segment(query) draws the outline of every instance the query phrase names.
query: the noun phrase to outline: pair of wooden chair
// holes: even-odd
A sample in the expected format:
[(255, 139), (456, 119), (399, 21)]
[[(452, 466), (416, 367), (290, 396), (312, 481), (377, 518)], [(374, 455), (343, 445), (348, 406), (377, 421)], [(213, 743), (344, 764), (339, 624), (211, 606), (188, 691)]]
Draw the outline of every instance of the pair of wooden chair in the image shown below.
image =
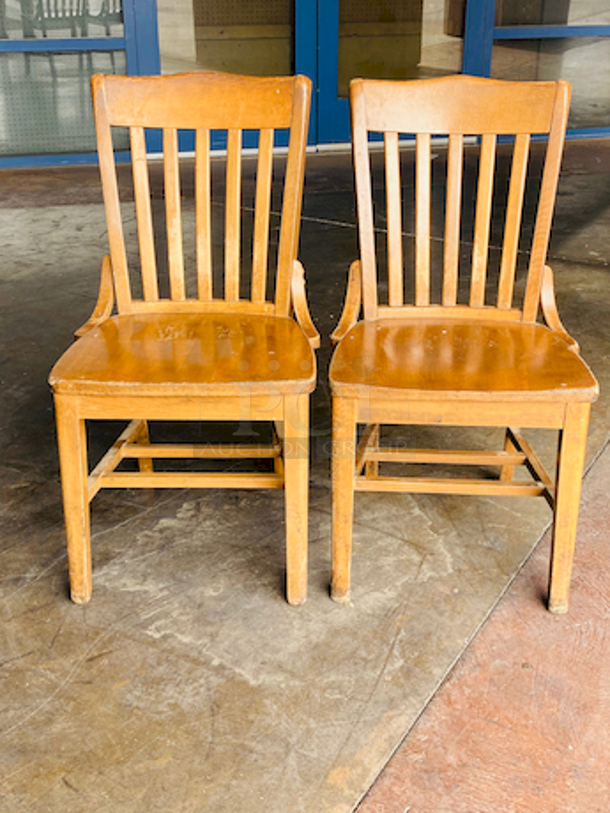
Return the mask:
[[(316, 376), (313, 350), (320, 341), (307, 309), (303, 268), (297, 259), (310, 89), (305, 77), (255, 78), (210, 73), (147, 78), (93, 77), (93, 97), (111, 255), (103, 260), (100, 295), (92, 317), (52, 371), (72, 598), (86, 603), (92, 591), (88, 504), (100, 488), (130, 487), (285, 488), (287, 599), (293, 605), (305, 601), (307, 588), (308, 407)], [(552, 274), (545, 262), (570, 94), (566, 83), (508, 83), (461, 77), (409, 82), (353, 81), (352, 86), (353, 135), (361, 258), (351, 266), (344, 313), (332, 339), (338, 343), (329, 371), (333, 397), (333, 599), (349, 600), (353, 490), (542, 495), (554, 506), (555, 524), (549, 606), (555, 613), (566, 610), (590, 403), (596, 398), (597, 384), (561, 324), (554, 303)], [(405, 451), (380, 445), (380, 424), (508, 426), (503, 450), (496, 452)], [(150, 442), (148, 421), (271, 421), (273, 434), (270, 444), (170, 445)], [(549, 134), (524, 296), (515, 305), (516, 273), (531, 133)], [(140, 271), (137, 284), (130, 275), (110, 128), (129, 127)], [(515, 135), (499, 278), (487, 272), (497, 136)], [(459, 270), (462, 173), (465, 135), (481, 135), (471, 271)], [(415, 284), (406, 284), (399, 133), (416, 134)], [(147, 127), (163, 129), (167, 275), (160, 274), (144, 134)], [(431, 274), (431, 137), (448, 136), (443, 264)], [(196, 130), (194, 237), (196, 260), (189, 264), (184, 242), (177, 132), (181, 129)], [(382, 477), (378, 466), (388, 461), (499, 466), (499, 480)], [(269, 472), (161, 471), (153, 469), (154, 458), (269, 458)], [(210, 132), (227, 129), (223, 244), (214, 231)], [(85, 422), (93, 418), (130, 421), (123, 434), (89, 474)], [(556, 487), (517, 426), (560, 429), (561, 443)], [(387, 223), (374, 220), (368, 133), (383, 133)], [(259, 131), (255, 179), (242, 180), (242, 132)], [(387, 234), (387, 300), (382, 302), (377, 271), (378, 240)], [(284, 174), (274, 167), (274, 131), (290, 131)], [(273, 174), (283, 181), (281, 211), (271, 203)], [(512, 470), (523, 463), (533, 475), (532, 483), (514, 479)], [(250, 231), (242, 232), (242, 214), (254, 211)], [(244, 190), (250, 190), (254, 206), (244, 206)], [(128, 460), (138, 460), (138, 470), (124, 470)], [(546, 325), (536, 322), (540, 306)], [(433, 290), (440, 278), (439, 300)]]

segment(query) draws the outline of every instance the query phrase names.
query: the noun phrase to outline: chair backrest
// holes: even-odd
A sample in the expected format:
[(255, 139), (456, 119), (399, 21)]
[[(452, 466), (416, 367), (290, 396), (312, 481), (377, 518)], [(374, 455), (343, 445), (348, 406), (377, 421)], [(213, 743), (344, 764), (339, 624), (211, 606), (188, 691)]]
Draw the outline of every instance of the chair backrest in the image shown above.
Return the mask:
[[(75, 24), (84, 22), (88, 9), (88, 0), (38, 0), (32, 19), (33, 24), (43, 30), (50, 28), (72, 28), (73, 37), (76, 33)], [(27, 17), (27, 5), (25, 8)]]
[[(567, 82), (509, 82), (463, 76), (411, 81), (352, 80), (350, 91), (363, 291), (364, 319), (396, 317), (405, 312), (418, 316), (434, 315), (535, 321), (542, 274), (547, 251), (569, 106), (570, 87)], [(534, 196), (538, 195), (533, 233), (527, 252), (523, 247), (522, 232), (528, 232), (523, 217), (525, 200), (529, 211), (532, 196), (526, 188), (530, 158), (531, 135), (547, 134), (542, 180), (539, 171)], [(383, 133), (386, 223), (375, 222), (369, 132)], [(415, 134), (415, 204), (402, 199), (400, 134)], [(509, 184), (493, 189), (498, 137), (513, 136)], [(434, 136), (448, 138), (446, 172), (440, 185), (445, 188), (444, 203), (432, 197), (432, 163), (444, 149), (431, 141)], [(473, 189), (464, 187), (465, 136), (479, 136), (477, 178)], [(413, 216), (414, 245), (413, 250), (414, 281), (406, 281), (403, 240), (410, 207)], [(489, 264), (492, 211), (495, 234), (498, 211), (505, 215), (496, 274), (491, 275)], [(517, 307), (515, 300), (517, 257), (529, 257), (523, 297)], [(386, 256), (388, 286), (387, 303), (379, 302), (378, 254)], [(471, 243), (470, 272), (460, 269), (460, 259), (466, 244)], [(465, 238), (463, 210), (472, 207), (473, 231)], [(443, 244), (443, 257), (432, 267), (431, 242)], [(436, 209), (441, 209), (442, 231), (431, 241), (431, 225), (436, 225)], [(387, 243), (384, 251), (377, 252), (378, 234), (387, 230)], [(443, 167), (442, 159), (434, 165), (434, 180)], [(405, 290), (412, 291), (409, 305), (405, 300)]]
[[(290, 311), (290, 286), (298, 245), (311, 84), (307, 77), (246, 77), (211, 72), (154, 77), (125, 77), (96, 75), (92, 79), (94, 107), (101, 175), (118, 309), (120, 313), (178, 310), (223, 310), (288, 315)], [(124, 235), (124, 221), (112, 142), (111, 127), (129, 128), (142, 296), (133, 296)], [(156, 244), (149, 169), (146, 151), (145, 132), (148, 127), (163, 130), (163, 176), (168, 286), (167, 295), (160, 295), (159, 248)], [(185, 241), (178, 146), (178, 130), (195, 130), (193, 242), (196, 283), (190, 293), (185, 268)], [(242, 133), (245, 129), (258, 131), (258, 155), (255, 188), (250, 208), (242, 202)], [(210, 152), (211, 130), (227, 130), (226, 175), (222, 202), (212, 197), (212, 178), (217, 168)], [(274, 174), (283, 184), (276, 274), (267, 275), (270, 255), (270, 232), (275, 235), (271, 205)], [(219, 250), (213, 238), (214, 214), (223, 209), (224, 248), (223, 253), (224, 279), (214, 279), (214, 257)], [(247, 281), (244, 277), (242, 255), (242, 213), (252, 209), (251, 262)], [(274, 172), (274, 131), (289, 128), (289, 144), (284, 173)], [(268, 300), (268, 282), (274, 278), (273, 302)]]

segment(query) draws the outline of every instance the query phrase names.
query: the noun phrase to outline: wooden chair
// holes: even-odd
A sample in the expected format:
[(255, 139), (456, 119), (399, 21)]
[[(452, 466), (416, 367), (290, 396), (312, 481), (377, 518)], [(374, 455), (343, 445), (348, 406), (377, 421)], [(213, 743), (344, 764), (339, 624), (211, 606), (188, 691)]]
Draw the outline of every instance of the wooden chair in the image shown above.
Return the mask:
[[(286, 496), (287, 600), (294, 605), (306, 600), (307, 581), (308, 406), (316, 375), (313, 349), (319, 341), (306, 306), (303, 269), (297, 256), (311, 81), (304, 77), (259, 78), (210, 73), (193, 74), (137, 78), (95, 75), (92, 81), (101, 175), (111, 251), (102, 263), (100, 296), (92, 316), (51, 372), (50, 381), (54, 392), (72, 600), (80, 603), (90, 600), (92, 586), (89, 520), (89, 503), (101, 488), (285, 488)], [(148, 421), (271, 421), (275, 431), (271, 445), (171, 445), (150, 443)], [(112, 126), (129, 127), (141, 273), (136, 280), (128, 261), (111, 135)], [(194, 167), (196, 268), (185, 274), (185, 248), (178, 151), (178, 129), (196, 130), (196, 155)], [(163, 129), (163, 168), (168, 274), (158, 273), (159, 248), (155, 239), (145, 141), (145, 128)], [(247, 273), (242, 251), (242, 141), (243, 129), (259, 130), (251, 261)], [(215, 166), (210, 154), (210, 130), (227, 129), (226, 198), (221, 211), (221, 233), (224, 225), (224, 273), (215, 264), (218, 247), (211, 236), (218, 199), (210, 197)], [(270, 472), (154, 471), (153, 458), (232, 459), (269, 458)], [(89, 475), (85, 423), (89, 419), (128, 420), (128, 427)], [(290, 140), (284, 176), (274, 164), (274, 130), (289, 127)], [(278, 176), (283, 192), (277, 252), (269, 238), (276, 222), (269, 206)], [(116, 470), (123, 460), (138, 459), (139, 471)], [(268, 272), (275, 255), (278, 273)], [(118, 314), (112, 316), (115, 295)], [(138, 283), (142, 295), (132, 293)]]
[[(353, 497), (354, 490), (492, 495), (543, 495), (554, 509), (554, 533), (548, 605), (551, 612), (566, 612), (590, 405), (599, 393), (596, 380), (579, 355), (577, 343), (565, 332), (556, 310), (551, 269), (545, 263), (569, 104), (569, 85), (565, 82), (514, 83), (460, 76), (437, 79), (401, 82), (353, 80), (351, 86), (353, 141), (361, 258), (351, 265), (344, 312), (332, 339), (338, 343), (329, 369), (333, 398), (333, 554), (332, 597), (338, 601), (349, 601)], [(380, 445), (380, 424), (508, 427), (503, 450), (490, 452), (399, 449)], [(376, 251), (386, 229), (375, 226), (368, 133), (383, 132), (387, 243), (387, 299), (381, 299)], [(494, 273), (490, 264), (490, 224), (494, 194), (494, 173), (498, 136), (514, 135), (507, 200), (499, 207), (505, 215), (500, 263)], [(530, 220), (523, 217), (531, 134), (549, 134), (525, 280), (516, 276), (517, 259), (528, 258), (519, 241)], [(404, 270), (400, 133), (415, 134), (414, 280)], [(431, 138), (435, 136), (448, 137), (442, 261), (431, 263)], [(464, 136), (480, 135), (473, 239), (470, 268), (461, 268), (461, 208), (471, 201), (463, 194)], [(388, 462), (499, 467), (498, 479), (382, 476), (379, 466)], [(519, 429), (531, 427), (559, 429), (560, 443), (556, 485)], [(523, 465), (532, 476), (528, 481), (513, 478), (514, 467)], [(366, 425), (356, 445), (356, 424)], [(540, 307), (545, 324), (536, 322)]]

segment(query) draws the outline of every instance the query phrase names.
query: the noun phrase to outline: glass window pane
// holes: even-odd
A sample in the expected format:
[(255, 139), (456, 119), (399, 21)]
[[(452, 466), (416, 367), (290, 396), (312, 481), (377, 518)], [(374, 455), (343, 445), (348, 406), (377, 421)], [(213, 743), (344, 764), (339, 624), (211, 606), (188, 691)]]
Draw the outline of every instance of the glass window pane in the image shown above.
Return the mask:
[(293, 44), (294, 0), (157, 0), (161, 69), (161, 73), (172, 73), (190, 70), (214, 70), (251, 75), (291, 75), (294, 71), (294, 48)]
[(606, 0), (496, 0), (496, 25), (502, 26), (537, 25), (579, 25), (610, 24), (610, 3)]
[[(95, 152), (96, 148), (90, 85), (90, 76), (98, 72), (122, 74), (126, 72), (125, 52), (50, 53), (0, 53), (0, 85), (5, 90), (0, 96), (0, 154), (6, 156), (57, 154), (88, 152)], [(120, 149), (127, 149), (127, 138), (123, 134), (116, 146)]]
[(56, 0), (0, 0), (0, 38), (17, 40), (47, 38), (52, 39), (76, 37), (122, 37), (124, 33), (121, 0)]
[(492, 78), (516, 80), (554, 80), (562, 78), (572, 82), (572, 99), (568, 127), (574, 128), (610, 126), (610, 118), (610, 38), (577, 38), (507, 41), (498, 41), (493, 45)]
[(340, 0), (339, 35), (339, 96), (348, 96), (349, 80), (355, 77), (396, 79), (431, 77), (461, 72), (463, 44), (461, 37), (462, 29), (463, 5), (447, 3), (443, 0)]

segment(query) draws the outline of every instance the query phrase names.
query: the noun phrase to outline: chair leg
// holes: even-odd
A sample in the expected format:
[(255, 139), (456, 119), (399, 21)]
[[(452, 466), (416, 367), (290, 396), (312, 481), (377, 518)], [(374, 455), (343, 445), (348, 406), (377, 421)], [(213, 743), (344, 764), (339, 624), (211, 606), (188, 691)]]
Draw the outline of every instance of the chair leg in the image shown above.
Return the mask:
[(284, 400), (284, 474), (285, 496), (286, 538), (286, 594), (288, 603), (295, 605), (303, 604), (307, 596), (308, 534), (309, 442), (309, 394), (301, 396), (286, 396)]
[[(372, 461), (368, 461), (365, 465), (365, 477), (378, 477), (379, 465), (378, 461), (374, 460)], [(376, 451), (379, 447), (380, 433), (380, 428), (379, 424), (375, 424), (372, 430), (371, 445)]]
[(566, 414), (560, 441), (556, 487), (555, 508), (549, 590), (548, 609), (554, 613), (566, 613), (568, 608), (568, 596), (575, 544), (585, 452), (590, 409), (590, 404), (575, 403), (566, 405)]
[[(273, 427), (273, 442), (282, 445), (284, 436), (283, 421), (275, 421)], [(274, 458), (274, 473), (284, 477), (284, 462), (281, 454)]]
[(87, 476), (88, 471), (85, 420), (80, 418), (70, 397), (55, 394), (55, 407), (59, 455), (66, 535), (71, 599), (76, 603), (87, 603), (91, 597), (92, 587), (92, 573), (90, 535), (90, 521)]
[(333, 401), (332, 471), (332, 567), (331, 596), (336, 602), (349, 603), (353, 512), (357, 401), (334, 396)]
[[(141, 420), (137, 433), (133, 438), (140, 444), (149, 446), (150, 442), (148, 423), (146, 420)], [(152, 458), (144, 457), (138, 459), (139, 472), (143, 473), (154, 473), (154, 467)]]
[[(500, 477), (500, 481), (509, 482), (513, 480), (514, 472), (514, 465), (505, 465), (501, 467)], [(505, 437), (504, 450), (506, 452), (512, 453), (518, 451), (511, 439), (509, 431), (507, 428)]]

